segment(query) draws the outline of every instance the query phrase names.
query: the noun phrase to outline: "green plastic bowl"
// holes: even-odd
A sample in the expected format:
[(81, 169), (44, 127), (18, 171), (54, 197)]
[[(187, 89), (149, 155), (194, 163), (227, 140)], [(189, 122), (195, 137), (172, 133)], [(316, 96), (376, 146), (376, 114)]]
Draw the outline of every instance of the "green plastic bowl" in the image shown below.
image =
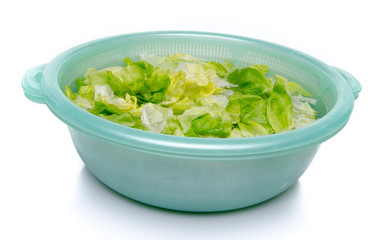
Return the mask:
[[(221, 34), (197, 32), (147, 32), (110, 37), (82, 44), (64, 52), (48, 63), (33, 68), (26, 73), (22, 81), (22, 86), (26, 96), (34, 102), (46, 104), (52, 112), (68, 126), (74, 144), (81, 158), (89, 170), (106, 185), (125, 196), (147, 204), (174, 210), (203, 212), (232, 210), (256, 204), (269, 199), (281, 193), (298, 180), (312, 161), (321, 143), (335, 135), (345, 126), (352, 112), (354, 102), (362, 87), (356, 79), (345, 71), (327, 65), (305, 54), (276, 44), (248, 38)], [(270, 74), (279, 74), (299, 83), (318, 99), (317, 108), (320, 119), (309, 126), (279, 134), (251, 138), (229, 139), (187, 138), (153, 133), (127, 127), (108, 121), (91, 114), (80, 108), (67, 99), (63, 93), (65, 86), (70, 84), (90, 67), (103, 68), (114, 65), (121, 65), (124, 56), (138, 61), (140, 52), (161, 55), (169, 55), (175, 53), (186, 53), (206, 60), (223, 61), (230, 58), (237, 66), (263, 63), (269, 67)]]

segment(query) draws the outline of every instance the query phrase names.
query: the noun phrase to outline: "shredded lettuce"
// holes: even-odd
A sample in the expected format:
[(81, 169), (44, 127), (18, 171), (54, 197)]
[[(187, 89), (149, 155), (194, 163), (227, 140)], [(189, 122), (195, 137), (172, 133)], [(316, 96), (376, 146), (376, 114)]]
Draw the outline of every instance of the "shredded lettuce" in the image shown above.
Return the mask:
[(268, 76), (268, 67), (263, 64), (257, 64), (241, 68), (237, 68), (232, 61), (228, 60), (220, 63), (212, 61), (202, 61), (190, 55), (182, 54), (175, 54), (168, 56), (158, 56), (146, 54), (141, 54), (139, 62), (125, 57), (123, 66), (113, 66), (100, 70), (93, 68), (87, 69), (83, 77), (76, 79), (72, 85), (65, 87), (64, 94), (73, 102), (85, 110), (102, 118), (125, 126), (158, 133), (190, 137), (231, 138), (260, 136), (279, 133), (303, 127), (316, 121), (316, 111), (312, 108), (317, 103), (309, 92), (297, 83), (278, 75)]

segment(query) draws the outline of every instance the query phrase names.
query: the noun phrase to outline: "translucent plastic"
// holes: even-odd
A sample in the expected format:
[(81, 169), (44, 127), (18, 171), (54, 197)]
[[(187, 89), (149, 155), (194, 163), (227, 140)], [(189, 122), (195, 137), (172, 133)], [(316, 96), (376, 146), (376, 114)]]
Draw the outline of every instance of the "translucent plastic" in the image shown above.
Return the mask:
[[(253, 39), (228, 35), (194, 32), (149, 32), (116, 36), (87, 43), (71, 49), (63, 53), (46, 65), (39, 66), (29, 71), (23, 79), (23, 88), (27, 97), (33, 101), (46, 104), (55, 115), (68, 125), (75, 145), (81, 157), (90, 170), (102, 181), (122, 194), (146, 203), (168, 208), (189, 211), (218, 211), (239, 208), (258, 203), (278, 194), (295, 182), (308, 166), (320, 144), (339, 132), (347, 122), (353, 109), (354, 100), (358, 95), (361, 89), (359, 82), (351, 75), (340, 69), (329, 66), (311, 57), (297, 51), (278, 45)], [(88, 113), (71, 102), (63, 94), (64, 87), (83, 75), (88, 67), (102, 68), (123, 64), (122, 59), (127, 56), (134, 60), (139, 60), (139, 53), (163, 55), (178, 53), (190, 54), (204, 60), (222, 61), (230, 59), (238, 66), (245, 66), (253, 64), (266, 64), (269, 68), (270, 74), (279, 74), (299, 83), (318, 99), (317, 110), (321, 119), (306, 127), (275, 135), (237, 139), (217, 139), (189, 138), (158, 134), (130, 128), (113, 123)], [(242, 196), (236, 197), (235, 191), (241, 191)], [(228, 198), (227, 202), (223, 205), (221, 201)]]

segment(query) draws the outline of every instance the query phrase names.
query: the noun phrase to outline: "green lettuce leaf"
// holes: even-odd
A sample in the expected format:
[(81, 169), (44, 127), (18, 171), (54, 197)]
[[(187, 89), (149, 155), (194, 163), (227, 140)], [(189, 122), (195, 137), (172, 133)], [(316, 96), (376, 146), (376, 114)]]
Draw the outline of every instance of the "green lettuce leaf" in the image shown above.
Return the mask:
[(86, 86), (82, 86), (79, 88), (78, 95), (79, 95), (84, 98), (89, 99), (87, 100), (92, 101), (94, 100), (95, 90), (94, 86), (88, 85)]
[(92, 113), (97, 114), (102, 113), (102, 111), (109, 113), (115, 113), (122, 114), (120, 113), (130, 112), (133, 114), (138, 115), (137, 113), (139, 108), (136, 96), (132, 96), (127, 93), (124, 97), (119, 97), (115, 96), (113, 91), (108, 84), (107, 85), (95, 86), (94, 108), (90, 110)]
[(151, 76), (144, 81), (144, 87), (145, 88), (140, 91), (135, 93), (138, 97), (138, 99), (144, 102), (160, 103), (163, 99), (166, 92), (170, 85), (170, 79), (168, 74), (164, 71), (157, 68), (153, 71), (153, 72)]
[(226, 110), (230, 115), (234, 124), (239, 124), (239, 129), (245, 132), (249, 132), (252, 136), (267, 135), (275, 132), (270, 125), (267, 118), (267, 106), (268, 100), (256, 95), (244, 94), (240, 93), (236, 93), (230, 97)]
[(132, 115), (131, 113), (127, 112), (122, 114), (117, 114), (115, 113), (110, 115), (102, 114), (98, 114), (98, 116), (110, 121), (123, 125), (129, 127), (138, 128), (142, 128), (143, 126), (141, 123), (140, 119)]
[(107, 71), (106, 74), (106, 81), (107, 83), (113, 91), (115, 95), (119, 97), (123, 97), (126, 93), (133, 93), (127, 81), (124, 80), (119, 78), (112, 73), (111, 71)]
[[(86, 83), (90, 82), (90, 84), (94, 86), (99, 85), (103, 85), (107, 84), (106, 80), (107, 76), (107, 71), (99, 71), (94, 68), (89, 68), (87, 71), (86, 75), (86, 79), (83, 81)], [(81, 82), (80, 83), (81, 85)]]
[(206, 63), (207, 68), (211, 70), (217, 74), (218, 75), (222, 75), (222, 76), (226, 74), (227, 72), (227, 71), (224, 66), (220, 63), (217, 63), (213, 61), (209, 61), (211, 62)]
[[(120, 91), (121, 88), (125, 88), (122, 92), (130, 91), (133, 95), (134, 94), (141, 92), (144, 88), (144, 82), (146, 78), (146, 75), (139, 66), (135, 65), (131, 65), (124, 68), (117, 72), (113, 73), (112, 81), (112, 85), (117, 85), (117, 87), (113, 90)], [(111, 84), (110, 85), (112, 88)]]
[(270, 80), (266, 78), (265, 74), (260, 68), (253, 66), (255, 67), (249, 67), (237, 69), (228, 75), (228, 81), (239, 86), (235, 89), (238, 91), (245, 94), (250, 94), (255, 95), (262, 96), (271, 91), (272, 85)]
[(193, 120), (192, 119), (191, 125), (191, 129), (187, 132), (186, 136), (207, 136), (228, 137), (229, 135), (232, 127), (227, 124), (224, 124), (222, 117), (217, 115), (215, 116), (211, 116), (211, 114), (207, 113), (202, 115), (201, 115)]
[(81, 77), (83, 78), (80, 78), (76, 79), (75, 84), (78, 90), (83, 86), (90, 86), (91, 84), (91, 82), (89, 78)]
[(154, 132), (159, 133), (163, 132), (169, 118), (173, 117), (173, 113), (172, 109), (168, 108), (161, 107), (161, 106), (150, 103), (146, 103), (143, 108), (143, 110), (141, 116), (141, 120), (144, 126), (150, 131)]
[(145, 73), (147, 77), (151, 77), (155, 69), (154, 66), (146, 61), (141, 61), (137, 62), (134, 62), (133, 65), (135, 65), (141, 68), (144, 73)]
[(169, 117), (167, 120), (162, 132), (160, 133), (166, 134), (178, 136), (184, 136), (180, 123), (177, 118), (177, 117), (173, 115), (174, 116)]
[(312, 95), (305, 89), (300, 85), (297, 83), (292, 81), (288, 81), (287, 78), (283, 77), (279, 75), (275, 75), (274, 78), (284, 82), (286, 90), (291, 95), (296, 95), (300, 94), (307, 97), (312, 97)]
[(126, 67), (121, 70), (114, 73), (107, 71), (106, 76), (106, 81), (113, 90), (115, 95), (122, 96), (128, 93), (137, 97), (140, 102), (150, 102), (154, 103), (159, 102), (163, 99), (165, 93), (170, 85), (170, 79), (167, 73), (144, 62), (139, 62)]
[(251, 122), (248, 124), (241, 122), (239, 122), (235, 128), (232, 131), (229, 137), (232, 138), (248, 137), (252, 137), (259, 136), (268, 135), (268, 131), (260, 124), (255, 122)]
[(227, 112), (221, 107), (215, 103), (211, 105), (203, 106), (195, 105), (188, 109), (182, 114), (177, 117), (180, 124), (183, 132), (185, 136), (198, 137), (227, 137), (231, 131), (232, 127), (232, 122), (231, 118)]
[(291, 99), (286, 90), (284, 82), (277, 78), (275, 84), (274, 82), (273, 90), (269, 99), (267, 103), (267, 118), (269, 123), (276, 133), (284, 132), (295, 128), (295, 123), (293, 119), (293, 107)]
[(177, 102), (182, 98), (185, 91), (185, 75), (181, 72), (176, 72), (178, 73), (170, 74), (170, 84), (166, 90), (163, 100), (159, 105), (166, 106), (173, 104)]
[(65, 88), (65, 89), (64, 93), (66, 97), (73, 101), (74, 100), (76, 99), (76, 96), (71, 89), (69, 85), (68, 84)]
[(221, 63), (224, 68), (227, 72), (228, 73), (229, 73), (235, 70), (236, 68), (236, 67), (232, 61), (228, 60), (224, 61), (223, 63)]

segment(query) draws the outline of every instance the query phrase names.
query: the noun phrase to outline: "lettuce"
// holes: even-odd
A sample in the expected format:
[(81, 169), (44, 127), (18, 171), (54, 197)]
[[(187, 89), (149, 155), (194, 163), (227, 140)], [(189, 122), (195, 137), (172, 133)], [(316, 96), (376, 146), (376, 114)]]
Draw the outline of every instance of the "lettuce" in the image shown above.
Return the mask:
[(71, 86), (66, 86), (65, 89), (64, 93), (66, 97), (73, 101), (76, 99), (76, 96), (72, 91), (70, 87)]
[(191, 137), (212, 137), (223, 138), (252, 137), (284, 132), (305, 126), (316, 121), (316, 111), (311, 107), (317, 103), (311, 94), (300, 85), (281, 76), (267, 77), (268, 69), (267, 65), (259, 64), (238, 68), (229, 60), (220, 63), (213, 61), (202, 61), (190, 55), (180, 54), (175, 54), (168, 56), (160, 56), (141, 54), (140, 62), (127, 58), (123, 59), (125, 66), (113, 66), (100, 70), (93, 68), (88, 68), (83, 77), (76, 79), (73, 87), (65, 86), (64, 95), (80, 107), (106, 120), (125, 126), (162, 134)]
[(99, 114), (98, 116), (110, 121), (123, 125), (129, 127), (140, 128), (144, 129), (143, 126), (139, 120), (139, 118), (135, 117), (135, 116), (128, 112), (121, 114), (110, 114), (112, 115)]
[(229, 74), (227, 78), (229, 82), (237, 85), (236, 90), (242, 93), (255, 95), (262, 96), (269, 92), (272, 87), (271, 81), (265, 77), (265, 72), (261, 68), (253, 66), (255, 67), (248, 67), (235, 70)]
[(169, 76), (170, 80), (170, 84), (167, 89), (166, 88), (165, 94), (162, 100), (161, 105), (168, 105), (173, 104), (179, 101), (182, 97), (185, 91), (185, 75), (181, 72), (177, 72), (179, 73), (170, 74)]
[(177, 53), (179, 54), (173, 54), (168, 57), (163, 56), (159, 56), (147, 54), (141, 54), (140, 56), (142, 61), (145, 61), (156, 67), (158, 67), (163, 70), (165, 71), (174, 72), (178, 70), (179, 66), (184, 65), (188, 63), (199, 63), (200, 61), (196, 58), (190, 55), (183, 54)]
[(250, 135), (255, 136), (266, 135), (274, 133), (273, 129), (270, 125), (268, 121), (267, 114), (267, 106), (268, 100), (256, 95), (252, 95), (239, 93), (236, 93), (230, 97), (230, 99), (226, 109), (232, 118), (233, 119), (233, 123), (238, 124), (238, 129), (244, 132), (249, 132)]
[(89, 111), (95, 114), (99, 114), (103, 112), (111, 113), (117, 113), (119, 114), (127, 112), (137, 112), (132, 110), (134, 110), (138, 108), (137, 98), (127, 93), (124, 97), (118, 97), (114, 95), (114, 92), (109, 85), (98, 85), (94, 86), (95, 90), (94, 103), (94, 108)]
[(273, 89), (267, 103), (267, 118), (269, 123), (276, 133), (284, 132), (295, 128), (295, 123), (293, 117), (293, 107), (291, 99), (289, 95), (286, 91), (284, 82), (280, 79), (276, 79)]
[(215, 115), (217, 116), (213, 116), (209, 113), (205, 113), (205, 114), (199, 116), (193, 120), (192, 119), (190, 131), (187, 132), (187, 136), (207, 136), (228, 137), (229, 135), (231, 130), (231, 126), (228, 125), (230, 124), (225, 124), (222, 119), (221, 116)]
[(145, 80), (144, 82), (143, 89), (140, 91), (135, 93), (136, 95), (140, 101), (145, 102), (160, 103), (164, 97), (165, 94), (167, 90), (170, 85), (170, 79), (167, 73), (157, 68), (153, 72), (150, 77)]
[(227, 112), (221, 107), (215, 103), (206, 106), (199, 102), (195, 105), (188, 109), (182, 114), (177, 117), (178, 120), (182, 128), (182, 131), (185, 136), (196, 137), (228, 137), (231, 131), (232, 127), (232, 120)]
[(316, 117), (317, 113), (309, 104), (316, 105), (316, 100), (314, 99), (305, 97), (300, 94), (297, 95), (295, 95), (291, 96), (292, 103), (293, 107), (293, 118), (295, 122), (295, 128), (300, 128), (304, 126), (308, 125), (316, 121)]
[(158, 133), (161, 133), (164, 129), (166, 125), (169, 118), (173, 116), (173, 110), (169, 108), (165, 108), (151, 103), (147, 103), (144, 107), (140, 118), (144, 126), (150, 131)]

